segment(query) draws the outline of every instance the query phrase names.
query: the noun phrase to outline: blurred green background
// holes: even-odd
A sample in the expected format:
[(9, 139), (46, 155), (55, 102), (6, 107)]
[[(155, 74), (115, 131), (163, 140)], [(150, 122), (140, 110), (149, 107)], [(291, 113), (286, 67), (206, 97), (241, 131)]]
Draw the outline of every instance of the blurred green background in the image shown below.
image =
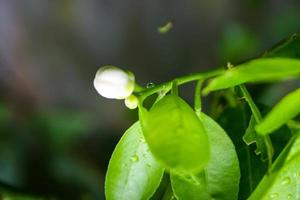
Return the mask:
[[(224, 65), (228, 62), (236, 63), (258, 55), (266, 49), (292, 33), (300, 30), (300, 0), (174, 0), (84, 0), (28, 0), (24, 1), (14, 0), (0, 0), (0, 193), (4, 199), (13, 194), (25, 194), (37, 196), (46, 196), (50, 199), (104, 199), (103, 188), (104, 176), (111, 153), (122, 134), (137, 118), (137, 111), (129, 111), (122, 101), (104, 99), (97, 94), (92, 83), (96, 71), (101, 65), (110, 64), (134, 71), (138, 83), (145, 86), (150, 82), (159, 83), (187, 73), (207, 70)], [(295, 84), (289, 82), (283, 85), (276, 85), (252, 89), (256, 99), (271, 105)], [(156, 29), (169, 21), (173, 22), (173, 27), (167, 34), (160, 34)], [(192, 96), (192, 88), (184, 86), (180, 93), (190, 102)], [(15, 195), (14, 199), (25, 199)]]

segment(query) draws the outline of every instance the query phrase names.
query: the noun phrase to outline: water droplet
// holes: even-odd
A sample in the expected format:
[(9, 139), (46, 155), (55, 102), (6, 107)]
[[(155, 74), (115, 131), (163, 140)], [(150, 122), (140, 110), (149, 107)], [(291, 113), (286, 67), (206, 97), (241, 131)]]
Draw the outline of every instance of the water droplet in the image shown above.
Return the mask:
[(289, 199), (293, 199), (293, 195), (292, 194), (288, 194), (287, 198)]
[(277, 199), (279, 196), (279, 194), (277, 193), (272, 193), (271, 195), (270, 193), (270, 198), (273, 199)]
[(141, 142), (145, 143), (145, 139), (141, 137), (140, 139), (140, 143)]
[(156, 85), (152, 82), (151, 82), (147, 83), (146, 89), (147, 88), (151, 88), (155, 86)]
[(282, 180), (281, 184), (282, 182), (282, 185), (286, 185), (291, 183), (291, 178), (290, 177), (286, 177)]
[(131, 157), (131, 161), (136, 162), (140, 159), (139, 158), (137, 155), (135, 155)]

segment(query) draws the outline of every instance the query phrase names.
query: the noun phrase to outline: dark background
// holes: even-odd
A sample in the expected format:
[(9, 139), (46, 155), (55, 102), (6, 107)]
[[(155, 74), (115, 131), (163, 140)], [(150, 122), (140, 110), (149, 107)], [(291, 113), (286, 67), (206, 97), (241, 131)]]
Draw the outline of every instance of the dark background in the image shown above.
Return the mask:
[[(0, 180), (1, 190), (30, 193), (37, 195), (57, 196), (63, 199), (104, 199), (103, 182), (108, 161), (114, 147), (124, 131), (137, 119), (136, 111), (129, 111), (124, 105), (124, 101), (110, 100), (101, 97), (96, 93), (92, 83), (96, 70), (103, 65), (110, 64), (133, 71), (138, 83), (145, 86), (150, 82), (157, 83), (163, 82), (178, 76), (226, 65), (228, 61), (235, 63), (258, 55), (266, 49), (292, 33), (300, 30), (300, 0), (198, 0), (83, 0), (0, 0)], [(274, 103), (288, 89), (288, 83), (283, 86), (276, 86), (277, 92), (270, 98), (267, 93), (256, 97), (270, 104)], [(169, 21), (173, 22), (173, 27), (167, 34), (159, 34), (157, 28)], [(180, 93), (188, 100), (192, 99), (192, 91), (190, 87), (183, 87)]]

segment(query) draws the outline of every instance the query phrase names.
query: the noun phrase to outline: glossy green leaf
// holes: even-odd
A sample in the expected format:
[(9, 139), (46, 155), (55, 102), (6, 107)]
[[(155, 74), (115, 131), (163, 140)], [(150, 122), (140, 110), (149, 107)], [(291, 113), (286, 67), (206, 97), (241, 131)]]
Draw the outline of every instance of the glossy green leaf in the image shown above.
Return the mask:
[(209, 150), (208, 137), (202, 124), (191, 107), (183, 100), (177, 96), (173, 95), (167, 95), (155, 104), (149, 112), (145, 110), (140, 112), (140, 118), (142, 123), (142, 127), (145, 138), (154, 156), (166, 166), (167, 168), (180, 171), (188, 171), (193, 172), (202, 170), (206, 165), (209, 158)]
[(279, 80), (287, 79), (291, 78), (300, 77), (300, 60), (288, 58), (264, 58), (260, 59), (253, 60), (248, 62), (237, 66), (231, 69), (229, 69), (221, 75), (211, 80), (207, 86), (203, 91), (204, 94), (207, 94), (212, 91), (229, 88), (235, 86), (245, 83), (263, 82)]
[(255, 190), (249, 198), (248, 200), (254, 200), (261, 199), (259, 200), (280, 199), (300, 199), (300, 139), (299, 135), (294, 138), (287, 146), (276, 160), (272, 167), (270, 174), (266, 174)]
[(152, 155), (148, 148), (148, 146), (143, 136), (139, 122), (138, 122), (128, 129), (119, 142), (114, 151), (108, 166), (105, 182), (105, 194), (107, 200), (146, 200), (151, 197), (159, 185), (163, 174), (164, 168), (156, 160)]
[(237, 199), (239, 188), (240, 172), (238, 160), (234, 145), (223, 129), (212, 119), (204, 114), (201, 114), (201, 119), (208, 134), (211, 153), (211, 157), (207, 166), (204, 170), (194, 175), (182, 175), (174, 173), (171, 174), (171, 179), (173, 190), (179, 200), (199, 200), (204, 199), (227, 200), (232, 200)]
[(300, 112), (300, 89), (297, 89), (286, 96), (279, 102), (263, 120), (260, 124), (256, 126), (256, 129), (259, 134), (266, 135), (271, 133), (286, 123), (291, 119), (297, 116)]

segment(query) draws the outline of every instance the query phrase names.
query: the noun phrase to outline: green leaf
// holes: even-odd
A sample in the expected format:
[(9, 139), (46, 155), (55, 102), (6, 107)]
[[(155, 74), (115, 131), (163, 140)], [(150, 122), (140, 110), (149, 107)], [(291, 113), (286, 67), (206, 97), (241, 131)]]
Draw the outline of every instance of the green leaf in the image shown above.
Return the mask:
[(262, 57), (279, 57), (298, 58), (299, 60), (300, 56), (300, 32), (296, 32), (298, 33), (295, 33), (290, 36), (277, 44), (273, 47), (262, 54)]
[(266, 161), (268, 158), (267, 152), (267, 148), (265, 144), (263, 136), (257, 134), (257, 133), (254, 127), (255, 127), (256, 123), (257, 124), (253, 116), (252, 114), (247, 130), (246, 128), (246, 130), (245, 134), (243, 137), (244, 142), (248, 145), (253, 144), (251, 143), (256, 143), (257, 148), (255, 151), (256, 155), (262, 154), (261, 155), (261, 157), (263, 161)]
[(250, 146), (246, 145), (242, 138), (248, 126), (249, 121), (251, 113), (248, 107), (245, 103), (239, 103), (234, 107), (225, 109), (217, 120), (219, 124), (223, 127), (233, 142), (235, 146), (237, 153), (241, 172), (241, 176), (239, 188), (239, 199), (243, 200), (247, 198), (252, 192), (266, 172), (267, 167), (266, 163), (262, 162), (260, 158), (254, 152), (254, 146)]
[(300, 89), (298, 89), (290, 93), (281, 100), (270, 112), (263, 120), (260, 124), (256, 126), (256, 129), (259, 134), (266, 135), (271, 133), (282, 126), (286, 123), (291, 119), (297, 116), (300, 112)]
[(265, 58), (253, 60), (243, 64), (239, 65), (236, 67), (229, 69), (221, 75), (211, 80), (207, 86), (203, 91), (204, 94), (207, 94), (212, 91), (229, 88), (235, 86), (245, 83), (263, 82), (280, 80), (298, 77), (300, 76), (300, 60), (288, 58)]
[(273, 165), (270, 174), (266, 174), (255, 190), (249, 198), (248, 200), (254, 200), (261, 199), (259, 200), (278, 199), (300, 199), (300, 170), (299, 172), (300, 166), (300, 134), (296, 135), (298, 136), (294, 136), (294, 137), (282, 152)]
[(173, 190), (178, 199), (189, 200), (209, 199), (222, 200), (232, 200), (237, 199), (238, 195), (240, 175), (240, 172), (238, 160), (234, 145), (223, 129), (213, 120), (209, 117), (202, 113), (201, 115), (201, 119), (208, 134), (211, 153), (211, 157), (207, 166), (204, 170), (194, 175), (182, 175), (175, 173), (171, 173), (171, 179)]
[(105, 192), (107, 200), (146, 200), (151, 197), (159, 185), (165, 169), (155, 159), (150, 152), (143, 136), (139, 122), (137, 122), (126, 131), (116, 147), (109, 163), (105, 181)]
[(140, 117), (145, 138), (154, 156), (169, 169), (193, 172), (202, 170), (207, 164), (209, 157), (209, 147), (207, 134), (201, 122), (192, 109), (186, 102), (177, 96), (173, 95), (168, 95), (153, 105), (152, 109), (149, 112), (145, 110), (140, 110)]

